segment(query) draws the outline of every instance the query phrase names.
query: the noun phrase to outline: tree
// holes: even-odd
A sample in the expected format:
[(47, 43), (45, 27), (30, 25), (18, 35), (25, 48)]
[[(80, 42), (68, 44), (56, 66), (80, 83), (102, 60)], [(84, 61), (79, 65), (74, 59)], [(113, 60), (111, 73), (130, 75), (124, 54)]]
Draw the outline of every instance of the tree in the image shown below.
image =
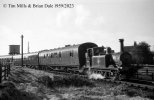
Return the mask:
[(135, 57), (136, 63), (144, 64), (148, 64), (152, 63), (152, 57), (151, 59), (152, 55), (152, 54), (150, 50), (150, 45), (144, 41), (141, 42), (137, 45), (136, 46), (134, 50), (133, 51)]
[(137, 46), (137, 48), (143, 52), (145, 54), (151, 53), (150, 50), (150, 45), (147, 43), (143, 41), (144, 42), (140, 42)]

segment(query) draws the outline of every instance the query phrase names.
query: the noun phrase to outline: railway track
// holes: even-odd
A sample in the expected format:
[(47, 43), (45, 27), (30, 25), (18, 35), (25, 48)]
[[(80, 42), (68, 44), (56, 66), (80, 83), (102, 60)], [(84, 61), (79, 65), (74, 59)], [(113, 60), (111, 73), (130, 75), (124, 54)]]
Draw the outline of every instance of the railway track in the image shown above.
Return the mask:
[[(154, 91), (154, 81), (149, 81), (141, 80), (133, 79), (125, 80), (117, 81), (110, 79), (102, 79), (94, 80), (93, 78), (93, 81), (98, 82), (104, 82), (105, 81), (115, 83), (121, 84), (125, 84), (129, 86), (132, 86), (140, 88), (149, 89)], [(83, 75), (75, 73), (69, 72), (58, 71), (56, 70), (43, 69), (43, 71), (44, 71), (55, 74), (55, 75), (64, 76), (76, 76), (81, 77), (87, 79), (90, 77), (87, 75)]]
[[(104, 81), (116, 83), (123, 84), (125, 84), (129, 86), (132, 86), (145, 89), (154, 90), (154, 81), (150, 81), (140, 80), (134, 80), (136, 79), (132, 80), (134, 79), (126, 80), (116, 81), (109, 79), (97, 79), (99, 80), (94, 80), (95, 82), (99, 81), (100, 82), (104, 82)], [(73, 73), (69, 73), (56, 71), (48, 71), (46, 72), (57, 74), (55, 75), (60, 75), (65, 76), (63, 75), (68, 76), (78, 76), (83, 78), (87, 78), (85, 79), (89, 78), (88, 75), (81, 75)]]
[(127, 80), (123, 81), (120, 81), (123, 83), (128, 85), (137, 87), (147, 89), (154, 90), (154, 82), (152, 81), (136, 80)]

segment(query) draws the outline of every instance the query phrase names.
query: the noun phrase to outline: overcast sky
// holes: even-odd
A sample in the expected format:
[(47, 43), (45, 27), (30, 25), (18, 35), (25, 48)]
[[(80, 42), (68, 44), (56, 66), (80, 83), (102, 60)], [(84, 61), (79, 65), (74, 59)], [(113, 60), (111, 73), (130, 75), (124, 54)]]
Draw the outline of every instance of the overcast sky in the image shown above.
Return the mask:
[[(9, 50), (9, 45), (15, 44), (20, 45), (21, 41), (21, 35), (24, 34), (24, 52), (27, 53), (27, 46), (29, 40), (30, 48), (31, 52), (47, 49), (62, 47), (68, 44), (78, 44), (86, 42), (93, 42), (101, 46), (109, 46), (116, 51), (119, 51), (120, 47), (119, 46), (119, 38), (125, 38), (125, 45), (133, 45), (133, 42), (136, 41), (138, 42), (145, 41), (151, 45), (154, 45), (154, 0), (0, 0), (0, 55), (4, 55), (8, 54)], [(20, 4), (30, 5), (37, 4), (42, 5), (49, 4), (53, 5), (58, 4), (72, 4), (75, 5), (71, 8), (44, 8), (46, 7), (40, 8), (16, 8), (18, 7), (13, 8), (9, 8), (9, 4), (15, 5)]]

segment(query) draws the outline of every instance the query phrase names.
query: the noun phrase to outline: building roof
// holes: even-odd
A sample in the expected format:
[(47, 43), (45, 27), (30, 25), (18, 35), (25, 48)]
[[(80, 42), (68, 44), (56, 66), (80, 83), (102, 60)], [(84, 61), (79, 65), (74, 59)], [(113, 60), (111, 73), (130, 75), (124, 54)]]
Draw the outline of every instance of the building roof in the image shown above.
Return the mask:
[(135, 46), (124, 46), (124, 51), (126, 52), (130, 52), (135, 49)]

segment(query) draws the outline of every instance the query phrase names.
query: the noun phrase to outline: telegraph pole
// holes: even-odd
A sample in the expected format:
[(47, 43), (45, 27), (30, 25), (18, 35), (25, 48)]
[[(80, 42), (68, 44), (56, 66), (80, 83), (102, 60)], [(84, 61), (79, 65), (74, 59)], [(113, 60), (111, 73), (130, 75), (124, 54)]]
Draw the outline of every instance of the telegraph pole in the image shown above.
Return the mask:
[(21, 65), (23, 68), (23, 37), (25, 36), (21, 35)]
[(28, 50), (30, 49), (29, 46), (29, 40), (28, 43), (28, 49), (27, 53), (31, 52)]

